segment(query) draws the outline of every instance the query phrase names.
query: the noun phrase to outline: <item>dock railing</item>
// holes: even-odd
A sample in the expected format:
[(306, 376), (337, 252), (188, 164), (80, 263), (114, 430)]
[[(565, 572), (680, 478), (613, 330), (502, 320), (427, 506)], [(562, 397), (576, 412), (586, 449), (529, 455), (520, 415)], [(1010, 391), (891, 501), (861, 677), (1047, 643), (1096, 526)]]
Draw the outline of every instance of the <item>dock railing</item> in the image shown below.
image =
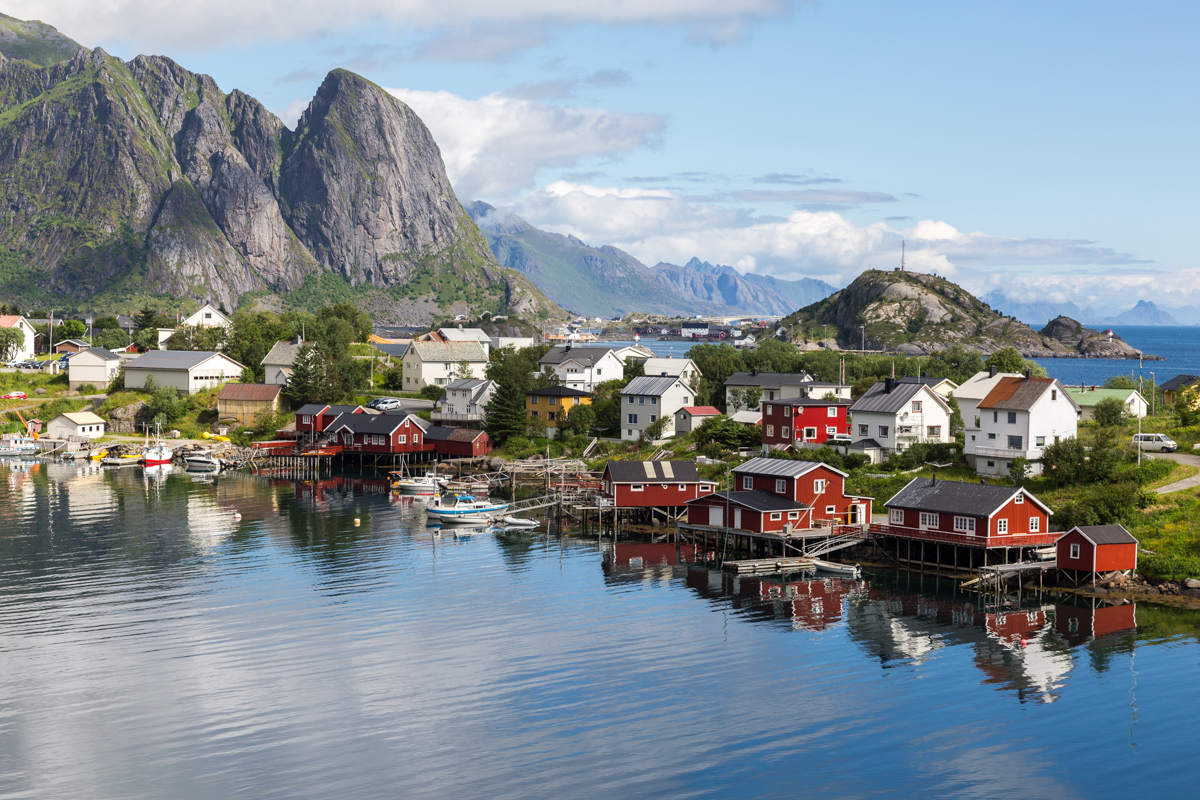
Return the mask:
[(989, 537), (936, 530), (928, 530), (878, 523), (871, 523), (870, 528), (871, 536), (885, 536), (960, 545), (971, 547), (1032, 547), (1053, 544), (1062, 536), (1061, 532), (1030, 534), (1002, 534)]

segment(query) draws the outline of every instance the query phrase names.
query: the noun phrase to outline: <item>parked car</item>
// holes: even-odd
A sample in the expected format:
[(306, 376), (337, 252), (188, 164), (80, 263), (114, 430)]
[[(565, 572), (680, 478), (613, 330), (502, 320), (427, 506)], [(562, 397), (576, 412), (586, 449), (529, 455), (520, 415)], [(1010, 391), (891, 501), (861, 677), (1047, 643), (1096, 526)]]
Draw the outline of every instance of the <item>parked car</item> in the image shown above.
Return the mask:
[(382, 411), (392, 410), (401, 408), (403, 404), (399, 399), (393, 398), (381, 398), (376, 402), (375, 409)]
[(26, 392), (17, 390), (19, 391), (13, 391), (3, 395), (0, 399), (10, 400), (11, 399), (27, 399)]
[(843, 433), (836, 433), (828, 435), (827, 442), (830, 445), (848, 445), (852, 443), (853, 439), (849, 434)]
[(1144, 451), (1165, 452), (1175, 452), (1178, 448), (1177, 443), (1171, 439), (1166, 434), (1156, 433), (1134, 434), (1133, 442), (1139, 449)]

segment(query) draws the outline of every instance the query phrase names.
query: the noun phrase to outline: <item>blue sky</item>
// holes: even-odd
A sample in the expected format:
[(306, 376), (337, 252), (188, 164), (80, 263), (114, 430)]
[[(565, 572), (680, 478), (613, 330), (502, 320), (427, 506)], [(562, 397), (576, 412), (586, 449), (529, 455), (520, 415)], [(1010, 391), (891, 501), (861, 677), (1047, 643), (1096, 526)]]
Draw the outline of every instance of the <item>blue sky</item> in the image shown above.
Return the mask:
[(939, 271), (980, 292), (998, 287), (1017, 296), (1121, 308), (1141, 296), (1171, 307), (1200, 302), (1200, 272), (1194, 254), (1198, 48), (1193, 45), (1200, 9), (1195, 3), (1007, 3), (790, 2), (783, 0), (595, 2), (444, 0), (296, 0), (179, 2), (112, 0), (101, 8), (89, 0), (16, 0), (3, 10), (21, 18), (40, 17), (82, 42), (127, 58), (142, 52), (160, 53), (257, 97), (291, 124), (329, 69), (341, 66), (360, 72), (413, 106), (435, 133), (460, 198), (510, 207), (540, 226), (623, 248), (650, 264), (696, 257), (787, 277), (810, 275), (843, 284), (864, 268), (897, 264), (903, 237), (912, 268)]

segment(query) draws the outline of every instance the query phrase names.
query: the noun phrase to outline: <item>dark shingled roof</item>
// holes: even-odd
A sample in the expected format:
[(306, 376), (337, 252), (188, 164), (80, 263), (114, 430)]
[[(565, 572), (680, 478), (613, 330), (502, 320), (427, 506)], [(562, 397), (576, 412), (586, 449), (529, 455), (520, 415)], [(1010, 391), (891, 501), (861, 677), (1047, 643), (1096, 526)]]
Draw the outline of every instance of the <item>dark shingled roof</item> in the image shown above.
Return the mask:
[(1188, 387), (1200, 379), (1200, 376), (1188, 374), (1181, 374), (1170, 379), (1159, 386), (1159, 389), (1163, 391), (1176, 391), (1180, 389)]
[(526, 392), (526, 395), (564, 397), (590, 397), (592, 393), (576, 389), (560, 386), (553, 386), (539, 389), (531, 389)]
[(362, 407), (357, 405), (342, 405), (329, 405), (327, 413), (334, 414), (348, 414), (362, 411)]
[(397, 357), (403, 357), (409, 346), (406, 342), (405, 344), (393, 343), (377, 343), (372, 346), (381, 352), (387, 355)]
[(586, 347), (561, 345), (552, 347), (539, 361), (539, 365), (551, 365), (560, 364), (570, 360), (588, 366), (593, 366), (604, 357), (607, 353), (612, 352), (612, 348), (606, 347)]
[(1096, 526), (1077, 526), (1072, 530), (1078, 530), (1093, 543), (1098, 545), (1109, 544), (1137, 544), (1138, 540), (1134, 537), (1120, 524), (1111, 524)]
[[(346, 413), (338, 415), (327, 428), (327, 432), (335, 432), (343, 427), (347, 427), (355, 433), (390, 434), (403, 425), (410, 417)], [(414, 416), (410, 418), (424, 430), (428, 423)]]
[[(800, 373), (736, 372), (723, 383), (728, 387), (756, 386), (762, 388), (778, 388), (782, 386), (795, 386), (807, 383), (814, 383), (808, 373)], [(832, 386), (837, 384), (824, 384)]]
[(92, 353), (102, 358), (107, 361), (120, 360), (118, 355), (103, 347), (93, 346), (84, 351)]
[(304, 405), (295, 412), (298, 415), (317, 415), (322, 413), (325, 409), (329, 407), (328, 404), (314, 403)]
[(883, 446), (875, 440), (871, 438), (865, 438), (853, 442), (852, 444), (848, 445), (848, 449), (883, 449)]
[(700, 480), (695, 463), (691, 461), (608, 461), (606, 468), (606, 474), (613, 483), (694, 483)]
[[(1004, 506), (1011, 499), (1024, 491), (1013, 487), (923, 478), (915, 478), (884, 504), (890, 508), (907, 508), (925, 511), (973, 516), (989, 516)], [(1050, 509), (1026, 491), (1025, 497), (1051, 514)]]
[(483, 431), (458, 427), (432, 426), (426, 432), (426, 439), (436, 441), (446, 441), (472, 443), (481, 436), (485, 435)]
[(755, 490), (716, 492), (688, 502), (691, 503), (712, 498), (727, 498), (731, 503), (762, 512), (776, 512), (804, 510), (810, 508), (807, 504), (774, 494)]

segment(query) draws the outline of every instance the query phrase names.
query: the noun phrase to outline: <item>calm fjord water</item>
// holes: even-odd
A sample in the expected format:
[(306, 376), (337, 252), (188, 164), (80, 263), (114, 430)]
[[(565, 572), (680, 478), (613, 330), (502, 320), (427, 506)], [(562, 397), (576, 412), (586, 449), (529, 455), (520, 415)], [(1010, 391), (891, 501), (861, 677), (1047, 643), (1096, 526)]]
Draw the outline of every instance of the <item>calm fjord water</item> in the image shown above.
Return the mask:
[(318, 486), (234, 474), (205, 482), (184, 475), (42, 463), (16, 470), (0, 464), (0, 796), (136, 798), (289, 797), (960, 796), (1079, 797), (1187, 790), (1200, 774), (1192, 745), (1200, 699), (1198, 615), (1148, 606), (1092, 609), (1045, 602), (997, 614), (916, 574), (790, 582), (739, 580), (677, 562), (673, 546), (524, 534), (463, 540), (432, 538), (417, 507), (389, 498), (380, 482), (349, 478)]

